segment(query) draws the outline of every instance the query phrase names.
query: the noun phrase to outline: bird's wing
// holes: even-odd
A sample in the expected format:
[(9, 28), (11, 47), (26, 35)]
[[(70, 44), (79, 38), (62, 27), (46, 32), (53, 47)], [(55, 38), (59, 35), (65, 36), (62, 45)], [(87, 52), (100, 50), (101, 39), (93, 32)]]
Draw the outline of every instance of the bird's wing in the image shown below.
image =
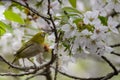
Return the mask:
[(30, 42), (25, 43), (24, 46), (23, 46), (16, 52), (15, 56), (19, 54), (27, 48), (35, 44), (33, 44), (33, 43), (29, 41)]

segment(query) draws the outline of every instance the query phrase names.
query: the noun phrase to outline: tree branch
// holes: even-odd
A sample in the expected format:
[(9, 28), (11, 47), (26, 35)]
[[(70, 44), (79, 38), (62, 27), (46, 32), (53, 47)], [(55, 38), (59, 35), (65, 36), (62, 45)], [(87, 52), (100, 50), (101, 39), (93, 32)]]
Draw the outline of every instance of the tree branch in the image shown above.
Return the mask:
[(120, 56), (120, 54), (119, 53), (111, 52), (111, 54), (113, 54), (117, 56)]
[[(76, 79), (79, 80), (107, 80), (111, 78), (116, 75), (115, 72), (108, 73), (107, 75), (101, 77), (91, 78), (83, 78), (74, 76), (67, 73), (63, 72), (59, 70), (58, 71), (59, 73), (70, 78)], [(55, 67), (51, 66), (51, 68), (55, 70)], [(120, 73), (120, 70), (118, 70), (118, 73)]]
[(50, 0), (48, 0), (48, 10), (47, 14), (49, 15), (49, 19), (51, 22), (53, 26), (53, 30), (55, 35), (55, 43), (59, 42), (58, 41), (58, 38), (56, 26), (53, 19), (52, 14), (50, 12), (51, 5), (49, 4), (51, 4)]
[[(53, 30), (55, 37), (55, 43), (57, 43), (57, 45), (55, 49), (56, 49), (56, 53), (55, 51), (56, 56), (56, 60), (58, 60), (57, 52), (58, 50), (59, 39), (57, 31), (56, 26), (53, 19), (52, 14), (50, 12), (51, 7), (51, 3), (50, 0), (48, 0), (48, 10), (47, 14), (49, 15), (49, 18), (53, 26), (52, 32)], [(55, 80), (57, 79), (57, 73), (58, 65), (58, 61), (56, 61), (56, 67), (54, 79)]]
[(34, 74), (38, 71), (35, 70), (33, 71), (27, 72), (16, 74), (18, 73), (0, 73), (0, 76), (23, 76), (27, 75)]
[(29, 68), (25, 67), (27, 68), (21, 67), (19, 67), (14, 65), (10, 63), (5, 59), (1, 56), (0, 55), (0, 60), (7, 64), (8, 65), (12, 68), (13, 68), (23, 71), (28, 71)]
[(19, 67), (14, 65), (10, 63), (5, 59), (1, 56), (0, 55), (0, 60), (7, 64), (8, 65), (12, 68), (13, 68), (23, 71), (29, 71), (31, 69), (39, 70), (44, 68), (45, 67), (49, 66), (49, 65), (53, 64), (56, 59), (56, 55), (53, 53), (53, 49), (52, 51), (52, 56), (50, 61), (45, 64), (42, 65), (37, 67), (33, 66), (27, 67)]
[(28, 80), (40, 75), (42, 76), (43, 75), (44, 76), (46, 74), (45, 71), (41, 71), (43, 72), (37, 73), (31, 76), (26, 78), (25, 80)]
[(48, 68), (47, 66), (45, 70), (46, 74), (45, 73), (46, 80), (52, 80), (51, 72), (50, 69), (50, 65)]
[(120, 24), (119, 24), (116, 26), (117, 30), (120, 26)]
[[(83, 78), (74, 76), (67, 73), (63, 72), (59, 70), (57, 70), (59, 73), (70, 78), (81, 80), (101, 80), (103, 78), (105, 77), (101, 77), (91, 78)], [(56, 70), (56, 68), (52, 66), (50, 67), (55, 70)]]
[(55, 73), (54, 80), (57, 80), (58, 68), (59, 64), (58, 63), (58, 57), (56, 61), (56, 67), (55, 65), (56, 69), (55, 67)]
[(113, 70), (116, 75), (118, 74), (118, 72), (114, 65), (104, 56), (101, 56), (102, 59), (106, 61)]
[(20, 5), (30, 10), (31, 11), (35, 14), (42, 18), (49, 24), (51, 24), (49, 22), (49, 18), (46, 17), (41, 15), (42, 14), (38, 14), (40, 13), (34, 9), (31, 7), (30, 7), (27, 5), (21, 3), (16, 0), (0, 0), (3, 1), (11, 1)]
[(111, 45), (109, 46), (114, 48), (115, 47), (120, 47), (120, 44), (113, 44), (115, 45)]

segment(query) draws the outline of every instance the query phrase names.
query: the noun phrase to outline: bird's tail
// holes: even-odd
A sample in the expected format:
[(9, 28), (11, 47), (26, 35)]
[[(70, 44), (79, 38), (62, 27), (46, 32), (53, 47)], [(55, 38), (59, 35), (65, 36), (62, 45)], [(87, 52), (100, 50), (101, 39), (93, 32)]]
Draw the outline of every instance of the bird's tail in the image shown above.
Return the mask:
[[(12, 64), (18, 60), (18, 57), (15, 57), (11, 64)], [(12, 67), (10, 66), (7, 68), (10, 69)]]

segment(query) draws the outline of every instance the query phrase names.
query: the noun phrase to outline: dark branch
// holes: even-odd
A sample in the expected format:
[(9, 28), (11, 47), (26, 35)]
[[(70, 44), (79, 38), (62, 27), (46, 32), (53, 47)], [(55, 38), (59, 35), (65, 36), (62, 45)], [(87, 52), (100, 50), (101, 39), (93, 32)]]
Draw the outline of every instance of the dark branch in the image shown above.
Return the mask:
[[(67, 73), (61, 71), (57, 69), (57, 71), (61, 74), (70, 78), (81, 80), (101, 80), (103, 78), (105, 77), (101, 77), (91, 78), (82, 78), (71, 75)], [(56, 68), (52, 66), (50, 67), (55, 70), (56, 70)]]
[(34, 74), (33, 75), (26, 78), (25, 80), (28, 80), (40, 75), (42, 76), (43, 75), (44, 76), (46, 74), (45, 71), (42, 71), (42, 72)]
[(0, 60), (4, 62), (12, 68), (13, 68), (23, 71), (29, 71), (31, 69), (39, 70), (44, 68), (45, 67), (49, 66), (49, 65), (53, 64), (56, 59), (56, 55), (53, 53), (53, 49), (52, 51), (52, 56), (51, 60), (47, 63), (37, 67), (33, 66), (27, 67), (19, 67), (14, 65), (10, 63), (5, 59), (1, 56), (0, 55)]
[(22, 67), (19, 67), (14, 65), (10, 63), (5, 59), (1, 56), (0, 55), (0, 60), (4, 62), (12, 68), (13, 68), (23, 71), (28, 71), (29, 68), (25, 67), (27, 68)]
[(60, 0), (57, 1), (61, 4), (62, 4), (62, 1)]
[(116, 26), (117, 30), (120, 26), (120, 24)]
[(56, 59), (56, 54), (55, 56), (52, 52), (52, 57), (50, 61), (47, 63), (41, 66), (35, 67), (36, 66), (27, 67), (23, 68), (25, 67), (17, 67), (12, 64), (11, 64), (1, 56), (0, 55), (0, 60), (4, 62), (10, 66), (12, 67), (10, 68), (14, 68), (19, 70), (26, 71), (27, 70), (28, 72), (31, 68), (32, 69), (34, 70), (30, 72), (20, 73), (22, 74), (10, 73), (1, 73), (0, 76), (22, 76), (32, 74), (34, 74), (41, 69), (44, 69), (44, 67), (47, 67), (54, 63), (54, 62)]
[[(105, 78), (101, 79), (102, 80), (108, 80), (114, 76), (117, 75), (113, 72), (111, 73), (110, 73), (103, 77)], [(118, 70), (118, 73), (120, 73), (120, 70)]]
[(58, 38), (56, 26), (53, 19), (51, 12), (50, 14), (51, 5), (49, 4), (51, 4), (50, 0), (48, 0), (48, 10), (47, 14), (49, 15), (49, 19), (51, 22), (53, 26), (53, 30), (55, 35), (55, 43), (59, 42), (58, 41)]
[(58, 57), (56, 61), (56, 67), (55, 65), (56, 69), (55, 67), (55, 73), (54, 80), (57, 80), (58, 68), (59, 64), (58, 63)]
[[(111, 45), (109, 46), (114, 48), (115, 47), (120, 47), (120, 44), (113, 44), (115, 45)], [(120, 26), (120, 25), (119, 24), (119, 26)]]
[(33, 70), (35, 71), (21, 73), (17, 74), (18, 73), (0, 73), (0, 76), (23, 76), (33, 74), (37, 73), (36, 72), (36, 70)]
[(16, 0), (0, 0), (3, 1), (11, 1), (20, 5), (30, 10), (31, 11), (35, 14), (42, 18), (49, 24), (50, 24), (48, 20), (50, 19), (46, 17), (45, 17), (40, 14), (39, 13), (39, 12), (34, 9), (33, 8), (28, 6), (29, 5), (23, 4), (21, 3)]
[[(79, 80), (107, 80), (111, 78), (116, 75), (115, 72), (108, 73), (107, 75), (101, 77), (91, 78), (83, 78), (74, 76), (67, 73), (63, 72), (59, 70), (57, 70), (59, 73), (70, 78), (76, 79)], [(55, 67), (51, 66), (51, 68), (55, 70)], [(118, 73), (120, 73), (120, 70), (118, 70)]]
[(46, 80), (52, 80), (51, 71), (50, 72), (50, 67), (46, 67), (45, 72), (47, 73), (45, 74)]
[(114, 73), (110, 73), (107, 75), (102, 79), (100, 80), (107, 80), (111, 78), (115, 75)]
[(112, 52), (110, 53), (118, 56), (120, 56), (120, 54), (118, 53)]
[(115, 75), (119, 74), (118, 73), (117, 69), (115, 67), (105, 56), (101, 56), (102, 59), (106, 61), (113, 70)]

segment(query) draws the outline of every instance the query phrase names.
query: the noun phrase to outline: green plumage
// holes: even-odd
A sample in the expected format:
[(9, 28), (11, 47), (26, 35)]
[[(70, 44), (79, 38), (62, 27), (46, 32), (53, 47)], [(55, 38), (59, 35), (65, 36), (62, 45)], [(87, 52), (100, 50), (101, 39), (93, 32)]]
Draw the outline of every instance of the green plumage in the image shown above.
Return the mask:
[(44, 52), (44, 43), (45, 33), (44, 32), (40, 32), (38, 33), (32, 37), (29, 41), (24, 44), (23, 45), (16, 53), (14, 56), (15, 56), (15, 58), (12, 63), (12, 64), (21, 58), (29, 58), (35, 56), (40, 53)]

